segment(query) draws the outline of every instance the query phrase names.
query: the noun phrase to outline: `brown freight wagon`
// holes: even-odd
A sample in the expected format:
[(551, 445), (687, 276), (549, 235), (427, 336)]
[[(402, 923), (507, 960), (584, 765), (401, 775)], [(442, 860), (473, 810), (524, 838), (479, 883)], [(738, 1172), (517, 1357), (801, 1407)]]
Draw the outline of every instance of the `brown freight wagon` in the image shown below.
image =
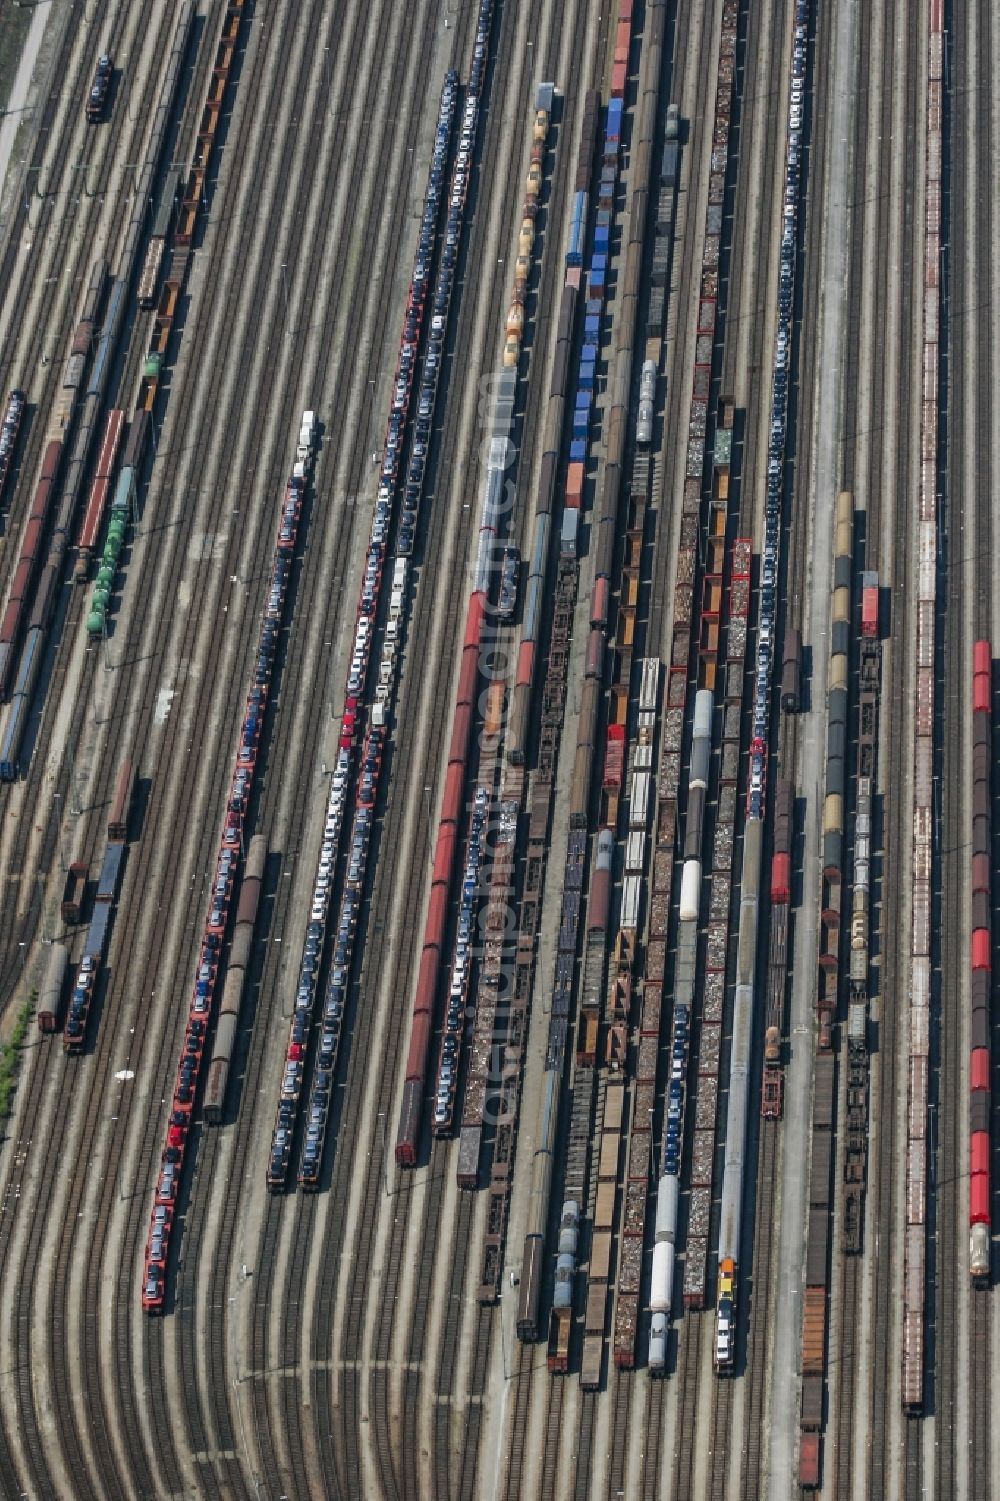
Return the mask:
[(81, 911), (85, 895), (89, 868), (86, 862), (75, 862), (70, 867), (67, 873), (61, 905), (61, 917), (64, 923), (75, 925), (81, 921)]
[(107, 831), (109, 840), (123, 843), (126, 839), (128, 819), (134, 790), (135, 776), (134, 764), (127, 758), (123, 763), (119, 773), (109, 818)]

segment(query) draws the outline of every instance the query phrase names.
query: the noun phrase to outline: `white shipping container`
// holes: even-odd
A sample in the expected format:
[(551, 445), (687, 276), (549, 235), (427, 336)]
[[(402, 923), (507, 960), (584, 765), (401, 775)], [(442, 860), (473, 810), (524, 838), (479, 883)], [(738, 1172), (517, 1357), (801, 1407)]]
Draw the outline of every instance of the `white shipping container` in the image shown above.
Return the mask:
[(622, 889), (621, 928), (634, 930), (638, 929), (638, 921), (642, 883), (640, 877), (630, 875), (625, 878)]
[(684, 862), (682, 877), (679, 915), (681, 921), (697, 921), (700, 913), (700, 892), (702, 873), (702, 862), (697, 859), (690, 859)]
[(393, 577), (393, 589), (401, 589), (405, 587), (407, 572), (407, 559), (404, 557), (395, 559)]
[(671, 1307), (675, 1248), (672, 1242), (664, 1241), (654, 1245), (650, 1294), (650, 1310), (655, 1313), (659, 1312), (669, 1315)]
[(634, 749), (633, 762), (634, 769), (650, 770), (652, 766), (652, 746), (647, 744), (640, 744)]
[(630, 873), (636, 873), (641, 874), (644, 866), (644, 853), (645, 835), (640, 831), (629, 832), (626, 843), (625, 862), (625, 870)]
[(646, 829), (648, 819), (649, 773), (645, 771), (635, 771), (632, 776), (630, 792), (629, 826), (633, 828)]
[(641, 711), (655, 711), (657, 704), (659, 682), (660, 662), (658, 658), (646, 658), (643, 662), (639, 706)]

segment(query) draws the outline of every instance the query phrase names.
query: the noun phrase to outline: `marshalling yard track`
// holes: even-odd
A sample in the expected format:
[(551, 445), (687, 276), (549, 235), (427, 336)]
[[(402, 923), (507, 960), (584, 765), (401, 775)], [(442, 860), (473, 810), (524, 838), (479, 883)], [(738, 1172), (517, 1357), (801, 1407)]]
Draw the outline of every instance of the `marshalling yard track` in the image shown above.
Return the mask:
[[(974, 902), (973, 642), (1000, 642), (993, 512), (1000, 496), (995, 255), (1000, 208), (991, 162), (1000, 37), (990, 6), (763, 0), (412, 0), (186, 0), (176, 5), (55, 0), (0, 212), (0, 414), (13, 388), (28, 397), (0, 507), (0, 608), (7, 603), (96, 263), (128, 283), (100, 411), (150, 406), (150, 435), (101, 633), (88, 629), (95, 583), (73, 583), (74, 519), (17, 766), (0, 784), (0, 999), (3, 1040), (42, 985), (56, 940), (80, 965), (122, 760), (137, 768), (120, 883), (79, 1056), (30, 1023), (0, 1144), (0, 1493), (35, 1498), (556, 1498), (743, 1501), (763, 1495), (948, 1501), (1000, 1496), (991, 1399), (1000, 1307), (991, 1277), (970, 1277), (970, 1194), (994, 1218), (997, 1195), (970, 1133), (990, 1131), (993, 1019), (971, 1021), (993, 950), (988, 900)], [(479, 775), (518, 802), (506, 945), (529, 989), (515, 1028), (499, 998), (486, 1103), (515, 1100), (513, 1149), (487, 1113), (475, 1191), (456, 1177), (474, 1016), (458, 1052), (453, 1132), (432, 1133), (447, 979), (439, 983), (413, 1164), (397, 1149), (414, 998), (439, 888), (440, 819), (455, 785), (453, 718), (482, 526), (521, 553), (518, 601), (478, 663), (455, 864), (467, 856), (469, 790)], [(205, 1121), (202, 1083), (180, 1128), (175, 1088), (281, 514), (303, 412), (318, 417), (242, 829), (265, 837), (268, 852), (219, 1125)], [(309, 1111), (296, 1124), (286, 1189), (266, 1181), (333, 771), (347, 746), (352, 810), (375, 702), (389, 705), (316, 1192), (298, 1185)], [(847, 1250), (849, 902), (859, 848), (857, 769), (863, 570), (877, 571), (880, 690), (868, 916), (866, 1153), (858, 1250)], [(723, 1193), (733, 1145), (734, 1016), (761, 621), (773, 619), (760, 898), (731, 1371), (718, 1371)], [(418, 417), (418, 375), (406, 401), (367, 680), (349, 704), (358, 601), (416, 295), (415, 370), (438, 355), (406, 589), (388, 598)], [(776, 781), (794, 784), (787, 970), (781, 984), (781, 1115), (762, 1114)], [(827, 691), (848, 657), (839, 985), (830, 1031), (818, 1005), (832, 777)], [(149, 372), (159, 314), (137, 307), (136, 283), (168, 168), (184, 182), (160, 276), (167, 301), (181, 223), (194, 226), (161, 366)], [(725, 685), (739, 765), (726, 802), (720, 668), (709, 787), (700, 805), (689, 787), (695, 691), (714, 650), (743, 666)], [(690, 1042), (676, 1049), (688, 836), (703, 805), (707, 832)], [(679, 1070), (684, 1085), (666, 1358), (652, 1361), (671, 1102)], [(184, 1146), (159, 1312), (144, 1310), (149, 1227), (170, 1123)], [(459, 81), (423, 295), (414, 274), (442, 87), (451, 68)], [(703, 1004), (721, 825), (735, 817), (719, 1023)], [(449, 890), (439, 968), (452, 975), (461, 900), (473, 905), (469, 1006), (484, 1004), (487, 875), (475, 893)], [(593, 1058), (583, 1047), (600, 837), (614, 833)], [(538, 1174), (555, 995), (571, 995), (549, 1179)], [(914, 1025), (914, 871), (930, 864), (929, 1023)], [(657, 661), (649, 806), (635, 865), (640, 678)], [(538, 497), (550, 493), (527, 719), (518, 719)], [(506, 390), (513, 507), (484, 517), (493, 426)], [(738, 538), (752, 538), (747, 644), (737, 650), (732, 576)], [(624, 1020), (612, 1016), (613, 945), (619, 924), (636, 932)], [(802, 632), (802, 712), (781, 707), (782, 641)], [(81, 860), (91, 871), (82, 924), (62, 920), (66, 867)], [(779, 495), (776, 601), (763, 597), (768, 496)], [(797, 162), (790, 303), (781, 303), (789, 160)], [(100, 53), (115, 67), (102, 120), (89, 123), (84, 107)], [(119, 263), (142, 184), (151, 200), (134, 267)], [(145, 176), (175, 45), (182, 56), (159, 155)], [(773, 428), (776, 351), (788, 332), (788, 382), (780, 442)], [(376, 699), (377, 661), (399, 618), (393, 698)], [(850, 496), (853, 557), (834, 567), (837, 496)], [(637, 431), (643, 361), (656, 364), (650, 440)], [(547, 799), (540, 895), (528, 867), (542, 785)], [(334, 907), (351, 880), (347, 818), (330, 879)], [(710, 559), (724, 559), (720, 640), (712, 636)], [(625, 780), (607, 764), (613, 722), (625, 728)], [(702, 1143), (713, 1067), (719, 1088), (708, 1169)], [(705, 348), (704, 277), (718, 256), (713, 325)], [(583, 859), (567, 946), (568, 850)], [(522, 1317), (527, 1266), (539, 1280), (532, 1339)], [(930, 818), (915, 744), (933, 739)], [(452, 269), (442, 333), (433, 335), (434, 287)], [(614, 496), (610, 563), (598, 544), (600, 507)], [(315, 993), (325, 996), (337, 930), (331, 918)], [(683, 708), (670, 793), (665, 726)], [(465, 196), (453, 240), (444, 224), (457, 173)], [(459, 139), (473, 75), (479, 110), (467, 144)], [(643, 1001), (663, 981), (654, 1040)], [(317, 1024), (302, 1053), (310, 1081), (320, 1048)], [(544, 1235), (529, 1261), (542, 1181)], [(631, 1212), (646, 1171), (638, 1250)], [(580, 1182), (579, 1230), (563, 1210)], [(691, 456), (702, 401), (708, 442)]]

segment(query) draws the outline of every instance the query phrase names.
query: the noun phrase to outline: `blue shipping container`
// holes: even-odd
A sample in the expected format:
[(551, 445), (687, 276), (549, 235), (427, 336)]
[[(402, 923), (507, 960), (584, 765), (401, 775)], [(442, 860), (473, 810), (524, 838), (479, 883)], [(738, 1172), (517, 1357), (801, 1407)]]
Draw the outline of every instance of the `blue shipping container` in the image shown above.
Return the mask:
[(578, 379), (580, 387), (589, 393), (593, 388), (595, 367), (593, 363), (587, 363), (580, 366)]
[(598, 315), (588, 315), (585, 320), (585, 337), (589, 340), (596, 340), (599, 332), (600, 319)]
[(570, 462), (585, 462), (587, 457), (587, 445), (585, 441), (579, 440), (575, 440), (570, 443)]
[(592, 394), (587, 391), (577, 391), (575, 399), (575, 408), (577, 411), (582, 410), (588, 410), (592, 402)]
[(581, 363), (595, 363), (598, 355), (598, 347), (596, 343), (588, 340), (584, 344), (581, 351)]

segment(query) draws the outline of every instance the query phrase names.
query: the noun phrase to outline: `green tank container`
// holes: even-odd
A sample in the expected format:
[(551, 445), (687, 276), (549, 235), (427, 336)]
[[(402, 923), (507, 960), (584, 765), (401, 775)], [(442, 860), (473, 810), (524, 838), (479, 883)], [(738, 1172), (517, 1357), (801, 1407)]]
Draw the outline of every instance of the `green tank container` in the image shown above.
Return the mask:
[(119, 521), (113, 521), (109, 530), (108, 537), (109, 542), (114, 542), (119, 550), (124, 540), (124, 523)]
[(103, 612), (93, 608), (87, 619), (87, 630), (92, 635), (99, 635), (103, 633), (105, 616)]
[(106, 543), (103, 555), (103, 562), (107, 565), (113, 567), (117, 560), (120, 549), (112, 540), (108, 539)]
[(95, 587), (110, 590), (112, 586), (114, 577), (114, 572), (110, 565), (103, 565), (99, 570), (96, 580)]
[(97, 612), (100, 612), (102, 616), (106, 613), (109, 599), (109, 595), (107, 590), (100, 588), (96, 588), (92, 600), (92, 609)]
[(143, 373), (145, 377), (151, 379), (158, 379), (161, 367), (161, 355), (158, 353), (152, 353), (146, 357)]

